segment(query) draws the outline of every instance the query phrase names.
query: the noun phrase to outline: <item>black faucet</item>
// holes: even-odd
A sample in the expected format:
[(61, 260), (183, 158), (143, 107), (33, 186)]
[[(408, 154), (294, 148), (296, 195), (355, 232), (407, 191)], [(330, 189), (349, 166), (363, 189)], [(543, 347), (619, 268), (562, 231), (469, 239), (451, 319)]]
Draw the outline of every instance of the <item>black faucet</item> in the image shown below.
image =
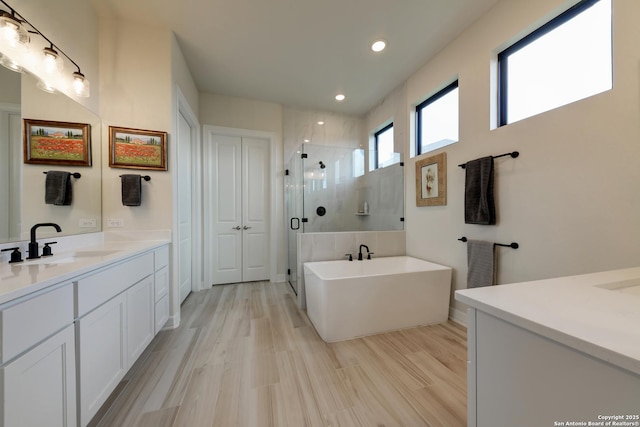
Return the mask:
[(26, 259), (33, 259), (40, 258), (38, 244), (36, 240), (36, 232), (37, 228), (42, 227), (51, 227), (55, 228), (57, 232), (61, 232), (62, 230), (58, 224), (52, 223), (38, 223), (33, 226), (30, 231), (30, 242), (28, 245), (28, 251), (29, 255)]
[(363, 260), (362, 249), (363, 247), (366, 248), (367, 253), (368, 255), (368, 259), (370, 259), (370, 254), (368, 246), (361, 244), (359, 250), (358, 259), (359, 261)]

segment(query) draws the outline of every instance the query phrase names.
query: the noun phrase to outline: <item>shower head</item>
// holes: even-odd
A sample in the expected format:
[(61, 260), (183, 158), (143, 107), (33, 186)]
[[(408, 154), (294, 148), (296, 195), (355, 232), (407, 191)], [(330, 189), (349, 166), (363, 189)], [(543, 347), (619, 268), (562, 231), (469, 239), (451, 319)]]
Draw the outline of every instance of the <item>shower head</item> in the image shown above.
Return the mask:
[(326, 168), (326, 165), (321, 161), (319, 161), (320, 167), (322, 169)]

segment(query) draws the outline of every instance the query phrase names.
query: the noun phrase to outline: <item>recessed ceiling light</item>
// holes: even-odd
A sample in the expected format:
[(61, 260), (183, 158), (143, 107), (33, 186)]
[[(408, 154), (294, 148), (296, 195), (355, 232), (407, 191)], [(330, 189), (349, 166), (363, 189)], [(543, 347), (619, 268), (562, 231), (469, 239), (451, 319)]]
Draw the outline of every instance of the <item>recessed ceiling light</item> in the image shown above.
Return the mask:
[[(306, 143), (311, 142), (309, 141), (311, 140), (307, 139), (302, 140)], [(299, 151), (298, 153), (300, 153)]]
[(385, 49), (386, 45), (385, 41), (381, 40), (377, 40), (379, 41), (376, 41), (372, 44), (371, 49), (375, 52), (379, 52)]
[(319, 125), (323, 125), (326, 123), (323, 121), (318, 121), (317, 124)]
[(346, 97), (345, 95), (340, 93), (335, 96), (335, 99), (338, 101), (343, 101)]

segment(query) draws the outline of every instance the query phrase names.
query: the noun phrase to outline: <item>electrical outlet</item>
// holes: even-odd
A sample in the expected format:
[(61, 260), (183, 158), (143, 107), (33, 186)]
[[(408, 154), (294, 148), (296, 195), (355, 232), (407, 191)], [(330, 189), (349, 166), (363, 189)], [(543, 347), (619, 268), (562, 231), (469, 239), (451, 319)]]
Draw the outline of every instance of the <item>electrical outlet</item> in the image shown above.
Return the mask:
[(107, 226), (111, 228), (120, 228), (124, 227), (124, 220), (122, 219), (107, 219)]
[(95, 228), (97, 223), (96, 220), (97, 219), (80, 219), (79, 222), (79, 227), (82, 228)]

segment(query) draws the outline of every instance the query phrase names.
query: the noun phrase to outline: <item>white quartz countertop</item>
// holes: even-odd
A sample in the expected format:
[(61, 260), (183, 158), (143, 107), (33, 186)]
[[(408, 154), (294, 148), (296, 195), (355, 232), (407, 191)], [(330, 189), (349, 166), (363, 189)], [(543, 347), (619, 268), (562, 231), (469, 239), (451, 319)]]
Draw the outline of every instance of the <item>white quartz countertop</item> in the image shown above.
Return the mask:
[(455, 291), (456, 299), (474, 308), (590, 355), (640, 375), (640, 267), (575, 276), (462, 290)]
[(169, 240), (156, 240), (152, 241), (113, 241), (82, 247), (76, 250), (57, 253), (50, 257), (44, 257), (34, 260), (26, 260), (20, 263), (4, 263), (0, 265), (0, 305), (5, 303), (75, 277), (159, 247), (168, 244)]

